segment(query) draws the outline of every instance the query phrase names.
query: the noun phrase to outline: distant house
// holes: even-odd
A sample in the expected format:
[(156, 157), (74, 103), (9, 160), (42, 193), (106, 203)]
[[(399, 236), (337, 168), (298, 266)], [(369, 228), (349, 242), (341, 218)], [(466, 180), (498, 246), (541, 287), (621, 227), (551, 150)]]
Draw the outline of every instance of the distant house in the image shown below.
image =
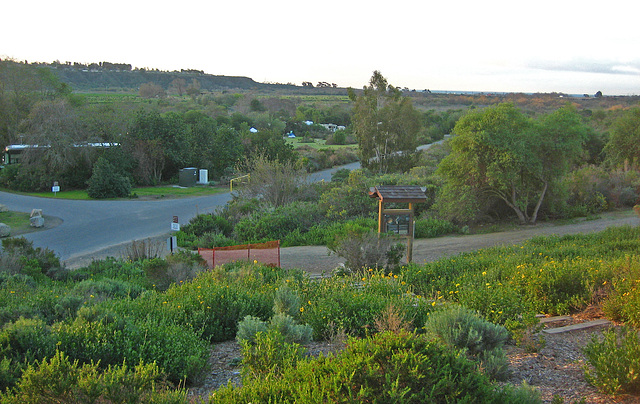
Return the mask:
[(319, 124), (324, 127), (329, 131), (331, 132), (335, 132), (338, 130), (344, 130), (346, 129), (345, 126), (338, 125), (330, 123), (328, 124)]

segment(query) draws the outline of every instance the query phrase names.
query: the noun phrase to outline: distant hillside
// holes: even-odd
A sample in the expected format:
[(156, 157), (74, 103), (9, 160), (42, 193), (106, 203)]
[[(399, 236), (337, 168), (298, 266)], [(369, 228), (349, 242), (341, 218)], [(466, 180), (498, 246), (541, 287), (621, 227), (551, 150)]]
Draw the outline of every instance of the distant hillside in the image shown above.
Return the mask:
[(70, 84), (75, 91), (137, 91), (142, 84), (151, 83), (162, 86), (167, 91), (174, 79), (183, 79), (189, 84), (194, 79), (198, 80), (201, 90), (205, 91), (242, 90), (261, 90), (294, 89), (298, 86), (291, 85), (259, 83), (248, 77), (222, 76), (213, 75), (190, 71), (186, 72), (168, 72), (142, 69), (136, 70), (93, 70), (62, 66), (49, 66), (62, 82)]

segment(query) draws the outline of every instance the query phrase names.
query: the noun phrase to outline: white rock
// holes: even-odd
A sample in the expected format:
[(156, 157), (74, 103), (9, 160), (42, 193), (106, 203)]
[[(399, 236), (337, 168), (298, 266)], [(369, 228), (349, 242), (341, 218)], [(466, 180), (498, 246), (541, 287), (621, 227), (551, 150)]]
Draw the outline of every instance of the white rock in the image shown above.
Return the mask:
[(6, 237), (10, 236), (11, 229), (10, 226), (3, 223), (0, 223), (0, 237)]

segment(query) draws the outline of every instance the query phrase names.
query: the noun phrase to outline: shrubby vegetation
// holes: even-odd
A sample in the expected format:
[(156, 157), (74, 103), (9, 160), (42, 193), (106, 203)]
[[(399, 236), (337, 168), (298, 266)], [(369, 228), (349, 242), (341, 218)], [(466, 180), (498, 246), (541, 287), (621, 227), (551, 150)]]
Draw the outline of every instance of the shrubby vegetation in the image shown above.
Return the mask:
[[(539, 313), (560, 314), (582, 309), (598, 297), (612, 318), (636, 326), (640, 294), (636, 291), (640, 273), (640, 229), (624, 227), (587, 235), (537, 238), (518, 246), (493, 248), (421, 265), (400, 266), (393, 271), (372, 268), (353, 274), (311, 280), (304, 272), (240, 262), (189, 276), (165, 286), (156, 284), (159, 270), (169, 272), (177, 263), (156, 258), (133, 261), (104, 260), (70, 272), (22, 239), (7, 240), (0, 258), (0, 382), (4, 391), (3, 403), (34, 395), (33, 385), (46, 386), (54, 383), (48, 375), (63, 365), (73, 376), (55, 394), (88, 394), (82, 386), (95, 385), (95, 394), (109, 394), (108, 382), (118, 384), (137, 364), (159, 386), (197, 383), (206, 366), (209, 343), (240, 338), (244, 348), (243, 387), (220, 389), (211, 400), (232, 400), (242, 397), (304, 397), (308, 394), (322, 394), (325, 399), (348, 400), (358, 393), (363, 398), (401, 396), (409, 402), (434, 397), (484, 396), (497, 402), (519, 402), (515, 397), (526, 397), (537, 403), (534, 393), (526, 387), (496, 388), (490, 378), (503, 378), (507, 371), (502, 348), (508, 339), (517, 343)], [(611, 345), (592, 345), (590, 356), (593, 383), (611, 386), (609, 369), (625, 366), (622, 359), (636, 356), (620, 353)], [(342, 334), (352, 337), (343, 353), (315, 359), (305, 358), (303, 343), (310, 335), (316, 341)], [(140, 388), (136, 394), (174, 394), (175, 402), (185, 402), (181, 390)], [(461, 372), (454, 389), (434, 387), (448, 385), (447, 378)], [(294, 381), (302, 376), (320, 389), (307, 389)], [(443, 372), (415, 372), (425, 366), (435, 366)], [(399, 378), (383, 378), (382, 367)], [(624, 349), (636, 349), (631, 338)], [(181, 262), (192, 263), (190, 258), (173, 257)]]

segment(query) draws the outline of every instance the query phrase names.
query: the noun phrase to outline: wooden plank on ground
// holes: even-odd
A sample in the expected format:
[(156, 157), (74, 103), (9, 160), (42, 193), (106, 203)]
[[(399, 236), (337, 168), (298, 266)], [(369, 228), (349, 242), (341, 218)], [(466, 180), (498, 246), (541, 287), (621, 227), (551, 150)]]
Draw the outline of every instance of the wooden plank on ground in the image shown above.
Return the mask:
[(597, 326), (601, 326), (610, 324), (610, 321), (603, 319), (596, 320), (567, 326), (548, 329), (542, 331), (548, 334), (554, 334), (573, 331), (580, 330), (588, 328)]
[(540, 318), (540, 323), (543, 324), (556, 322), (572, 320), (572, 317), (564, 315), (563, 316), (559, 316), (549, 317)]

